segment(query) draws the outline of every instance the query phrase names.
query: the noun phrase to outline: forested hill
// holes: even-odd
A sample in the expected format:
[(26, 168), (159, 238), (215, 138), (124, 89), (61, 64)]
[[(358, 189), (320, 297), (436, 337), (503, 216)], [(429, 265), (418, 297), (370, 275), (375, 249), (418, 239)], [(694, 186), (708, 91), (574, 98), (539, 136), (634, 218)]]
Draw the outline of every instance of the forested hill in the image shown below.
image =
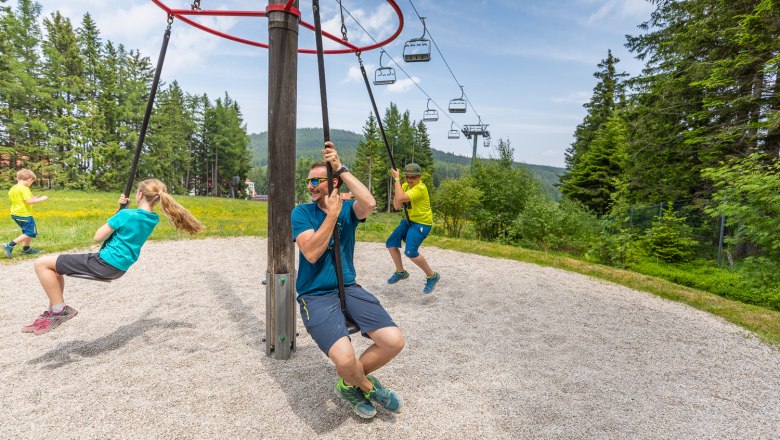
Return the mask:
[[(319, 158), (323, 141), (322, 128), (298, 128), (297, 133), (297, 157)], [(516, 163), (517, 166), (525, 167), (540, 180), (546, 192), (557, 200), (561, 198), (556, 186), (565, 169), (556, 167), (521, 163)], [(434, 160), (446, 165), (441, 177), (457, 177), (470, 166), (471, 161), (470, 157), (461, 156), (431, 148)], [(331, 137), (334, 143), (338, 146), (339, 152), (345, 162), (353, 162), (357, 144), (363, 140), (363, 136), (350, 131), (335, 129), (331, 129)], [(268, 161), (268, 132), (250, 135), (250, 149), (253, 155), (252, 164), (258, 166), (266, 166)]]
[[(319, 128), (299, 128), (296, 135), (297, 147), (297, 157), (321, 158), (321, 152), (323, 144), (323, 131)], [(363, 140), (363, 136), (349, 131), (335, 129), (331, 129), (331, 138), (345, 162), (349, 162), (349, 159), (354, 158), (357, 144)], [(250, 135), (250, 150), (253, 156), (251, 164), (263, 166), (267, 165), (268, 159), (268, 132)]]

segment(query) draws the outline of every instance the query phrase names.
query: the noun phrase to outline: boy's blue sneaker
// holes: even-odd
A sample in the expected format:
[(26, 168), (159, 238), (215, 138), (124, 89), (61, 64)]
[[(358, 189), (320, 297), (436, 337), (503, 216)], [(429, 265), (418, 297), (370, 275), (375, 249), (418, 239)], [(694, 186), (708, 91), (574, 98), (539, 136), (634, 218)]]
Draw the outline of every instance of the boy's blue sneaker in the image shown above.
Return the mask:
[(369, 375), (368, 378), (372, 383), (373, 387), (371, 391), (365, 394), (366, 398), (381, 405), (385, 409), (392, 412), (399, 413), (404, 404), (398, 393), (381, 385), (381, 383), (373, 376)]
[(409, 275), (408, 271), (405, 270), (401, 272), (394, 272), (393, 274), (387, 281), (388, 284), (394, 284), (401, 280), (408, 279)]
[(8, 258), (12, 258), (13, 247), (8, 243), (7, 242), (2, 244), (3, 249)]
[(423, 287), (423, 292), (424, 294), (428, 294), (432, 292), (440, 279), (440, 275), (436, 271), (433, 276), (429, 277), (426, 278), (426, 283), (424, 289)]
[(344, 383), (343, 378), (338, 379), (335, 389), (336, 394), (348, 402), (352, 407), (355, 413), (362, 418), (368, 419), (373, 417), (376, 413), (376, 410), (368, 399), (364, 395), (363, 391), (359, 387), (349, 386)]
[(37, 249), (30, 248), (26, 250), (24, 248), (22, 251), (23, 254), (37, 254), (41, 252), (41, 251)]

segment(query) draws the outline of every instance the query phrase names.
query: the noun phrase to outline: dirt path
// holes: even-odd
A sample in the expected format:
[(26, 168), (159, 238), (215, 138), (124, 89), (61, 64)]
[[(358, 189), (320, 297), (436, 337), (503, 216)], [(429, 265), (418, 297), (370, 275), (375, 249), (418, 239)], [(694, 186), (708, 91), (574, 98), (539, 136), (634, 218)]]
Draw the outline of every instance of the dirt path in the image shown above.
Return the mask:
[[(108, 284), (67, 278), (66, 300), (81, 313), (52, 333), (36, 337), (19, 333), (19, 328), (39, 314), (46, 303), (30, 261), (0, 266), (0, 438), (366, 438), (389, 439), (501, 438), (777, 438), (780, 432), (780, 351), (770, 348), (738, 327), (687, 306), (556, 269), (426, 247), (423, 253), (443, 278), (433, 295), (422, 295), (423, 273), (410, 266), (411, 278), (391, 287), (384, 283), (393, 267), (382, 244), (360, 243), (356, 251), (359, 283), (378, 296), (405, 333), (408, 345), (396, 360), (376, 373), (383, 383), (399, 391), (407, 404), (399, 416), (381, 412), (370, 422), (360, 420), (334, 395), (335, 371), (299, 323), (298, 350), (290, 361), (276, 361), (264, 355), (265, 300), (266, 241), (254, 237), (153, 243), (146, 245), (140, 260), (122, 279)], [(367, 346), (364, 338), (355, 338), (359, 351)]]

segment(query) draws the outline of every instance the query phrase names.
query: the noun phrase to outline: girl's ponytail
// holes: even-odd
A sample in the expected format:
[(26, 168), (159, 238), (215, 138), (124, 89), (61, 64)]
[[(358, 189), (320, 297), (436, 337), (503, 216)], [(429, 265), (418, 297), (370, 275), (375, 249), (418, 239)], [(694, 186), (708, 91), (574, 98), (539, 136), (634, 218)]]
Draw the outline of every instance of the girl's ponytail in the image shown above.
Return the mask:
[(167, 188), (164, 183), (156, 179), (148, 179), (139, 183), (139, 189), (142, 193), (145, 199), (153, 206), (159, 202), (163, 212), (173, 224), (177, 230), (184, 231), (192, 235), (204, 230), (206, 228), (190, 212), (176, 201), (171, 195), (167, 193)]

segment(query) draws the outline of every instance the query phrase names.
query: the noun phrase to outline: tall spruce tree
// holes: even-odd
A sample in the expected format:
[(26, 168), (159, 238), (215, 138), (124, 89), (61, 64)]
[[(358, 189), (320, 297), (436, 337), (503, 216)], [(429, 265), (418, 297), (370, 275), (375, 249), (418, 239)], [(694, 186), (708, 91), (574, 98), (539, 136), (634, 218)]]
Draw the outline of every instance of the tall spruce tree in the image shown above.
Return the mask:
[(624, 178), (627, 142), (627, 132), (626, 125), (620, 115), (614, 114), (595, 134), (589, 145), (588, 150), (581, 156), (577, 165), (569, 174), (566, 185), (561, 188), (567, 199), (577, 201), (597, 214), (602, 215), (608, 213), (612, 207), (613, 201), (613, 195), (621, 185)]
[(351, 168), (355, 176), (360, 180), (365, 183), (377, 202), (377, 210), (381, 211), (386, 209), (387, 197), (386, 191), (387, 191), (386, 181), (389, 167), (389, 163), (386, 159), (385, 147), (379, 131), (376, 119), (372, 112), (369, 116), (363, 128), (363, 135), (364, 139), (357, 144), (356, 149), (355, 165)]

